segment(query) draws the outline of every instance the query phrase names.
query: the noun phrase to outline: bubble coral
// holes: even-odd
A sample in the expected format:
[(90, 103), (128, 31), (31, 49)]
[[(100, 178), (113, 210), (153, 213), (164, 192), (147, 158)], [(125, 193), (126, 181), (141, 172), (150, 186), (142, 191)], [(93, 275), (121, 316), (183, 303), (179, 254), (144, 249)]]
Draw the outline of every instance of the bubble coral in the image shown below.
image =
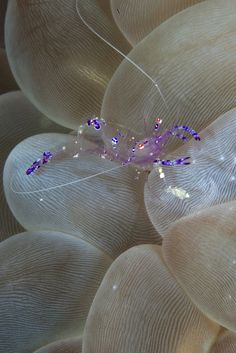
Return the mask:
[[(175, 0), (171, 1), (111, 0), (57, 0), (53, 1), (25, 0), (9, 0), (4, 26), (6, 50), (2, 47), (4, 11), (0, 11), (0, 71), (1, 75), (0, 96), (0, 166), (2, 183), (0, 187), (0, 268), (1, 274), (0, 289), (0, 351), (7, 353), (116, 352), (205, 353), (231, 352), (235, 339), (235, 240), (235, 125), (236, 87), (235, 82), (236, 52), (235, 48), (236, 16), (236, 0)], [(129, 131), (141, 141), (152, 134), (155, 121), (159, 117), (165, 130), (177, 125), (187, 125), (200, 133), (201, 143), (195, 144), (191, 140), (181, 146), (181, 139), (176, 139), (163, 150), (163, 160), (177, 155), (191, 157), (191, 165), (173, 167), (159, 166), (138, 170), (132, 165), (126, 166), (119, 164), (115, 148), (117, 135), (100, 135), (93, 129), (83, 135), (81, 124), (97, 117), (104, 119), (109, 126)], [(31, 175), (24, 172), (45, 151), (51, 151), (53, 158)], [(103, 143), (114, 151), (114, 158), (110, 161), (99, 149)], [(64, 153), (54, 158), (58, 145)], [(66, 150), (68, 145), (75, 147), (76, 140), (80, 149)], [(93, 153), (94, 144), (100, 153)], [(222, 326), (230, 330), (222, 333)]]

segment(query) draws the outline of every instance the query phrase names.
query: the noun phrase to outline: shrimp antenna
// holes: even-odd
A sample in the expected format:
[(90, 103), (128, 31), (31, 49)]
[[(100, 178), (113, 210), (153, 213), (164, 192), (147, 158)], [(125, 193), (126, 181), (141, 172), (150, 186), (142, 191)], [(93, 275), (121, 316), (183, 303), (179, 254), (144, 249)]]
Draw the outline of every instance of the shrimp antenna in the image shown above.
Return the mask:
[(107, 40), (94, 29), (88, 23), (83, 17), (79, 8), (79, 0), (76, 0), (76, 11), (81, 20), (92, 33), (93, 33), (110, 47), (118, 53), (135, 67), (145, 76), (152, 82), (158, 91), (164, 103), (167, 110), (169, 110), (169, 108), (165, 99), (157, 82), (137, 64), (131, 59), (127, 56), (120, 50)]
[(11, 178), (11, 190), (16, 194), (25, 195), (42, 193), (43, 192), (47, 192), (53, 190), (58, 189), (62, 187), (73, 185), (93, 178), (118, 169), (123, 167), (123, 165), (119, 165), (104, 171), (79, 179), (77, 179), (73, 181), (61, 184), (46, 188), (38, 189), (39, 190), (25, 191), (19, 191), (15, 190), (12, 184), (13, 184), (13, 178)]

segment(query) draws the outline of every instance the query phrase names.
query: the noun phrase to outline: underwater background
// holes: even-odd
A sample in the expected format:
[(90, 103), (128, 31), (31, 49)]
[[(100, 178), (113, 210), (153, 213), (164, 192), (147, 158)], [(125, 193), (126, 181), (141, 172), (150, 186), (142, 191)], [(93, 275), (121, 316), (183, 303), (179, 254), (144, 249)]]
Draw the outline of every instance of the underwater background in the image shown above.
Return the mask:
[(236, 0), (0, 0), (0, 304), (0, 353), (236, 353)]

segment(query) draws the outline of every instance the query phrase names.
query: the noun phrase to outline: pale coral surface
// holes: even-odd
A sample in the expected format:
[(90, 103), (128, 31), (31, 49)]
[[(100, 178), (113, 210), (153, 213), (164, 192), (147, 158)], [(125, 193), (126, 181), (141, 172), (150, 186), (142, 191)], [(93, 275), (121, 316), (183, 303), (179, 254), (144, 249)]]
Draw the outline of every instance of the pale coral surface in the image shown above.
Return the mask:
[[(236, 353), (236, 80), (236, 0), (146, 0), (0, 0), (0, 310), (0, 353)], [(98, 117), (104, 118), (108, 127), (105, 131), (105, 148), (114, 148), (107, 131), (121, 131), (122, 150), (129, 147), (123, 134), (139, 140), (152, 135), (156, 118), (161, 117), (163, 131), (177, 124), (190, 126), (200, 134), (201, 141), (190, 140), (185, 142), (173, 136), (161, 153), (161, 158), (168, 159), (185, 156), (191, 157), (191, 164), (187, 166), (138, 168), (135, 163), (121, 164), (117, 154), (111, 161), (101, 150), (104, 136), (86, 127), (86, 120)], [(45, 150), (53, 153), (53, 159), (31, 175), (26, 175), (26, 170)]]

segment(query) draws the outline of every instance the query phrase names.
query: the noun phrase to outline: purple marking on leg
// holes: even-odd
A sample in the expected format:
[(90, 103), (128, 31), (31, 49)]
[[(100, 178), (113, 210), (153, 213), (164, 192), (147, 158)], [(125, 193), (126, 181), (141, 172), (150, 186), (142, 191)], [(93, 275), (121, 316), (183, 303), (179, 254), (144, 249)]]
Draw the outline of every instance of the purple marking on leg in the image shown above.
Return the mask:
[(180, 126), (176, 125), (172, 131), (174, 132), (174, 131), (178, 129), (183, 130), (187, 132), (193, 136), (195, 140), (196, 140), (200, 141), (200, 137), (198, 133), (194, 130), (189, 127), (184, 125)]
[(32, 166), (34, 166), (36, 170), (41, 166), (41, 159), (39, 159), (33, 163)]
[(154, 127), (154, 130), (157, 131), (160, 129), (160, 124), (158, 123), (156, 123)]
[(162, 160), (161, 163), (162, 165), (167, 166), (172, 166), (173, 165), (173, 161), (169, 160)]
[(174, 165), (173, 162), (175, 161), (169, 160), (162, 160), (156, 159), (158, 160), (154, 160), (153, 164), (156, 165), (157, 165), (161, 164), (166, 166), (170, 166)]
[(47, 162), (51, 160), (53, 155), (52, 154), (50, 151), (46, 151), (43, 153), (42, 164), (44, 164), (49, 163)]
[(94, 121), (93, 125), (94, 123), (94, 128), (97, 130), (99, 130), (101, 127), (100, 123), (98, 121)]
[(189, 157), (183, 157), (185, 158), (176, 159), (175, 162), (176, 165), (188, 165), (191, 163), (187, 161), (187, 162), (185, 161), (191, 158)]
[(191, 158), (189, 157), (185, 157), (183, 158), (172, 160), (156, 160), (153, 162), (155, 166), (156, 165), (161, 164), (165, 166), (169, 166), (182, 165), (189, 165), (190, 163), (191, 162), (187, 162), (185, 161)]
[(26, 171), (26, 174), (29, 175), (36, 171), (39, 167), (40, 169), (41, 161), (40, 159), (34, 162), (33, 163)]
[(156, 165), (161, 164), (161, 160), (157, 159), (153, 161), (153, 164)]
[(42, 165), (48, 163), (48, 161), (50, 161), (53, 156), (51, 152), (49, 151), (45, 151), (44, 153), (43, 151), (43, 155), (42, 159), (39, 159), (33, 162), (33, 164), (26, 170), (26, 174), (29, 175), (33, 173), (39, 169)]
[(43, 157), (44, 157), (49, 160), (50, 159), (51, 159), (53, 155), (52, 154), (50, 151), (47, 151), (43, 152)]
[(26, 174), (28, 175), (32, 174), (35, 170), (35, 167), (32, 166), (30, 167), (26, 170)]
[(92, 124), (96, 130), (99, 130), (101, 128), (102, 122), (100, 119), (94, 118), (96, 119), (91, 119), (87, 120), (87, 125), (90, 127)]
[(180, 138), (181, 139), (185, 141), (188, 141), (188, 138), (183, 135), (184, 134), (178, 133), (176, 134), (175, 135), (175, 136)]
[(117, 137), (115, 135), (112, 139), (112, 144), (118, 144), (119, 141)]

